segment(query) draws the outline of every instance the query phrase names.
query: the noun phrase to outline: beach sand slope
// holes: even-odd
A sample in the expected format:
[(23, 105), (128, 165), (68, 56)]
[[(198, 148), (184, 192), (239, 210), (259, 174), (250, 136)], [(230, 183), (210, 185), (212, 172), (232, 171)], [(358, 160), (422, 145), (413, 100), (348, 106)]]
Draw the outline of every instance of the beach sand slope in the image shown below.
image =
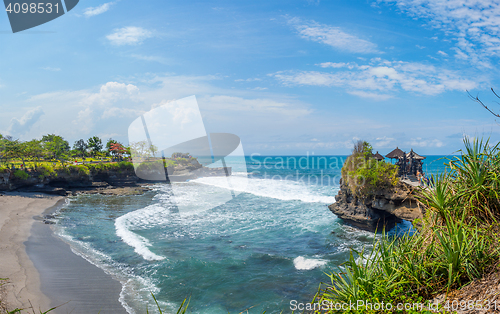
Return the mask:
[(41, 309), (44, 311), (50, 308), (50, 300), (40, 291), (40, 277), (32, 262), (27, 255), (24, 242), (28, 239), (34, 221), (33, 216), (41, 215), (46, 209), (56, 204), (63, 197), (57, 196), (51, 196), (32, 193), (9, 193), (9, 195), (0, 195), (0, 278), (9, 278), (1, 288), (2, 300), (3, 306), (11, 310), (16, 308), (23, 309), (31, 308), (31, 303), (36, 310)]

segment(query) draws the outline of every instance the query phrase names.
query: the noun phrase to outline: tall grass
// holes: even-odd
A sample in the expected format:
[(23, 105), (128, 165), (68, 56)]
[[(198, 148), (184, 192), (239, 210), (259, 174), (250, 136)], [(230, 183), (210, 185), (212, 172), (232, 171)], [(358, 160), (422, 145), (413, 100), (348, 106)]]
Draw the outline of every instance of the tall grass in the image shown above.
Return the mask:
[[(340, 267), (338, 272), (330, 274), (328, 283), (322, 284), (313, 302), (355, 303), (359, 300), (375, 303), (385, 302), (390, 304), (421, 302), (460, 287), (494, 269), (500, 258), (500, 240), (498, 236), (498, 220), (500, 216), (498, 195), (500, 184), (499, 174), (500, 160), (499, 145), (490, 145), (489, 141), (465, 139), (461, 156), (447, 161), (448, 168), (446, 172), (434, 178), (435, 183), (433, 187), (420, 190), (420, 200), (427, 208), (422, 229), (412, 235), (406, 234), (399, 238), (383, 235), (375, 242), (370, 253), (351, 251), (349, 260)], [(384, 311), (365, 309), (349, 310), (354, 313), (370, 313)], [(412, 309), (404, 312), (412, 313)]]

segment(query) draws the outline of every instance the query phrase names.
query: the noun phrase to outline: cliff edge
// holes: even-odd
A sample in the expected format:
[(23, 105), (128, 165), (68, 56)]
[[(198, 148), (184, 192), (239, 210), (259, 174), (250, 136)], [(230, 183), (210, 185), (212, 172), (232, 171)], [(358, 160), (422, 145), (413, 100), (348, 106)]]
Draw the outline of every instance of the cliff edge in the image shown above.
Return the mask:
[(416, 223), (418, 226), (425, 211), (423, 205), (416, 199), (415, 194), (417, 188), (400, 180), (395, 186), (382, 188), (378, 189), (368, 197), (362, 198), (354, 196), (348, 186), (341, 181), (340, 189), (337, 195), (335, 196), (336, 202), (328, 206), (331, 212), (347, 222), (362, 229), (370, 230), (381, 229), (384, 225), (389, 228), (402, 219), (412, 221), (419, 219)]

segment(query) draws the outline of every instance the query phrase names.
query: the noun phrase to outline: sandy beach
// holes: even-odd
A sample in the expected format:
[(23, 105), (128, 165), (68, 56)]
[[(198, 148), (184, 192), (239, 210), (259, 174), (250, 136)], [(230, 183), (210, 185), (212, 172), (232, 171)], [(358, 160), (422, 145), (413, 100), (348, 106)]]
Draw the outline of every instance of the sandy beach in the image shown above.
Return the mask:
[(6, 284), (2, 286), (2, 300), (10, 311), (17, 308), (24, 309), (30, 308), (32, 304), (35, 309), (40, 309), (45, 310), (49, 309), (50, 301), (41, 291), (41, 286), (40, 277), (33, 263), (29, 258), (26, 252), (24, 243), (30, 235), (31, 228), (34, 222), (33, 216), (40, 215), (48, 208), (55, 205), (63, 197), (57, 196), (52, 196), (30, 193), (12, 193), (0, 196), (0, 278), (7, 278)]
[(54, 211), (64, 201), (64, 197), (30, 193), (8, 193), (0, 196), (0, 278), (8, 278), (5, 285), (0, 287), (0, 311), (11, 311), (17, 308), (27, 310), (33, 307), (36, 312), (43, 312), (53, 307), (58, 307), (50, 313), (127, 313), (118, 300), (121, 289), (121, 284), (103, 271), (86, 260), (72, 252), (70, 246), (59, 238), (55, 236), (48, 224), (43, 223), (41, 217)]

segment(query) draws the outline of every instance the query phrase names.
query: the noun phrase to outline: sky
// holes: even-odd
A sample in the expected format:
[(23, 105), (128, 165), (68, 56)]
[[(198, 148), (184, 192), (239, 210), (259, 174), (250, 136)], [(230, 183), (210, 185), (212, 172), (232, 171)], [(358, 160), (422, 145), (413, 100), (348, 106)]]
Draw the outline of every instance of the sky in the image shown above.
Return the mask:
[(207, 132), (224, 132), (239, 135), (246, 154), (279, 155), (348, 155), (355, 141), (364, 139), (383, 155), (398, 147), (408, 152), (412, 148), (419, 154), (449, 155), (462, 148), (464, 135), (500, 141), (499, 120), (467, 96), (468, 91), (500, 114), (500, 104), (489, 88), (500, 90), (498, 67), (500, 52), (500, 0), (423, 0), (327, 1), (323, 0), (249, 1), (179, 1), (153, 0), (143, 1), (121, 0), (113, 1), (81, 0), (75, 8), (61, 17), (32, 29), (13, 34), (6, 13), (0, 15), (0, 133), (26, 140), (53, 133), (61, 135), (71, 143), (96, 135), (104, 139), (113, 138), (126, 144), (128, 127), (139, 116), (160, 105), (195, 94)]

